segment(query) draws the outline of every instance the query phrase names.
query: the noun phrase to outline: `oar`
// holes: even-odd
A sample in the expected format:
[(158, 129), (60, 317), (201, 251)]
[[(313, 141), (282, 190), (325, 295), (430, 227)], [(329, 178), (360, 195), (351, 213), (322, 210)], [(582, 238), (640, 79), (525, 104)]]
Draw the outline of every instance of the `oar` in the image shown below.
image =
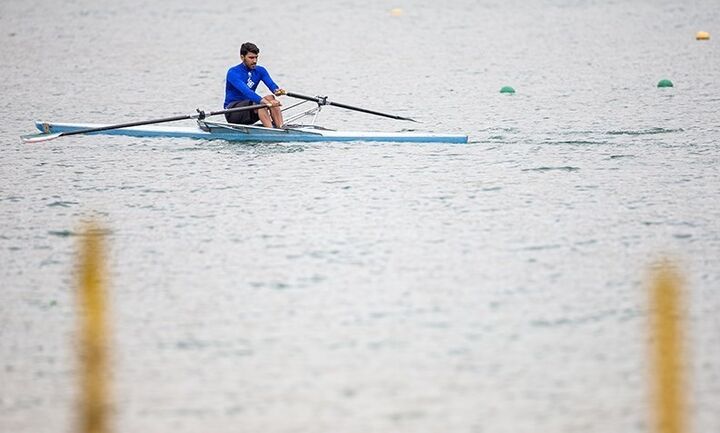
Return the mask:
[(204, 119), (205, 117), (218, 115), (227, 113), (245, 111), (266, 107), (268, 105), (262, 104), (226, 109), (218, 111), (214, 111), (207, 113), (198, 109), (196, 114), (184, 115), (151, 120), (141, 121), (97, 127), (65, 132), (53, 133), (45, 133), (26, 135), (20, 138), (26, 143), (33, 143), (51, 140), (59, 137), (97, 132), (130, 127), (170, 122), (191, 119)]
[(316, 102), (320, 105), (329, 105), (347, 109), (389, 118), (399, 120), (403, 120), (415, 122), (419, 122), (411, 118), (394, 115), (371, 110), (352, 106), (340, 103), (330, 101), (325, 97), (312, 97), (291, 92), (287, 92), (286, 95), (292, 97)]

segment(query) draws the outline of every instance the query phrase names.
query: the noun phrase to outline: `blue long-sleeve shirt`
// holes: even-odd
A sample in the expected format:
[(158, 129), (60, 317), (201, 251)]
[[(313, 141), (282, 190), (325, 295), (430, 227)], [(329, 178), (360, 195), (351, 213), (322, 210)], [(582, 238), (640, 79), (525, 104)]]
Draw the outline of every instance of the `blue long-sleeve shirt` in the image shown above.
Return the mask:
[(232, 103), (238, 101), (249, 100), (259, 104), (262, 98), (255, 91), (261, 81), (266, 85), (272, 93), (280, 87), (274, 82), (265, 68), (259, 65), (252, 69), (248, 69), (243, 62), (229, 69), (226, 78), (226, 88), (224, 106), (226, 108)]

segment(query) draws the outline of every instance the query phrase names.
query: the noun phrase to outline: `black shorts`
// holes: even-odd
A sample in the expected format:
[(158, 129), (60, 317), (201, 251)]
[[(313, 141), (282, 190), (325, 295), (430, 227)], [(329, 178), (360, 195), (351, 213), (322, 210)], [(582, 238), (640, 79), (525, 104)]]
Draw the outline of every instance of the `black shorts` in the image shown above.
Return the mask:
[[(244, 111), (240, 111), (236, 112), (225, 113), (225, 117), (228, 123), (241, 124), (250, 125), (256, 123), (259, 119), (258, 115), (255, 110), (248, 110)], [(249, 100), (244, 100), (242, 101), (237, 101), (230, 104), (227, 108), (236, 108), (246, 106), (254, 105), (255, 103)]]

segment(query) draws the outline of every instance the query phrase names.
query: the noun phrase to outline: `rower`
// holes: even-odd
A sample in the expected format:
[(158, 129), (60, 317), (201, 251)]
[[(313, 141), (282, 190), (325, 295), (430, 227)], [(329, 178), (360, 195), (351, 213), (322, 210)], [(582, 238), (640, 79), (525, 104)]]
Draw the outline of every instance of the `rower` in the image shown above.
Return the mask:
[[(279, 102), (274, 95), (280, 96), (286, 94), (285, 90), (281, 88), (274, 82), (265, 68), (257, 64), (259, 53), (259, 49), (254, 43), (246, 42), (241, 45), (240, 52), (241, 63), (230, 68), (227, 73), (225, 98), (224, 105), (225, 109), (233, 108), (258, 104), (263, 104), (268, 108), (260, 108), (256, 110), (233, 112), (225, 114), (226, 120), (230, 123), (251, 125), (260, 120), (263, 126), (270, 128), (274, 127), (279, 128), (283, 126), (283, 117)], [(256, 92), (257, 88), (261, 80), (273, 94), (262, 97)]]

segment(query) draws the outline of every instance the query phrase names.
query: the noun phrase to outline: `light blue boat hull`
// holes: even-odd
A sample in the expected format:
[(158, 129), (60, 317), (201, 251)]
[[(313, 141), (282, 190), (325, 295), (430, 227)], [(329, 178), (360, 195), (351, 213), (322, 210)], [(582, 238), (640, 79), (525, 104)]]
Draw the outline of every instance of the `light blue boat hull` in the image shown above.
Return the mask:
[[(286, 129), (277, 129), (254, 126), (234, 125), (212, 122), (202, 122), (204, 128), (194, 127), (152, 125), (125, 128), (102, 131), (89, 134), (118, 135), (140, 137), (159, 137), (188, 138), (206, 140), (219, 140), (253, 142), (343, 142), (356, 141), (389, 142), (439, 143), (467, 143), (468, 139), (467, 135), (451, 134), (442, 134), (415, 132), (369, 132), (337, 131), (304, 126), (293, 127)], [(101, 124), (84, 124), (62, 123), (36, 122), (37, 129), (45, 133), (53, 133), (68, 132), (105, 126)]]

